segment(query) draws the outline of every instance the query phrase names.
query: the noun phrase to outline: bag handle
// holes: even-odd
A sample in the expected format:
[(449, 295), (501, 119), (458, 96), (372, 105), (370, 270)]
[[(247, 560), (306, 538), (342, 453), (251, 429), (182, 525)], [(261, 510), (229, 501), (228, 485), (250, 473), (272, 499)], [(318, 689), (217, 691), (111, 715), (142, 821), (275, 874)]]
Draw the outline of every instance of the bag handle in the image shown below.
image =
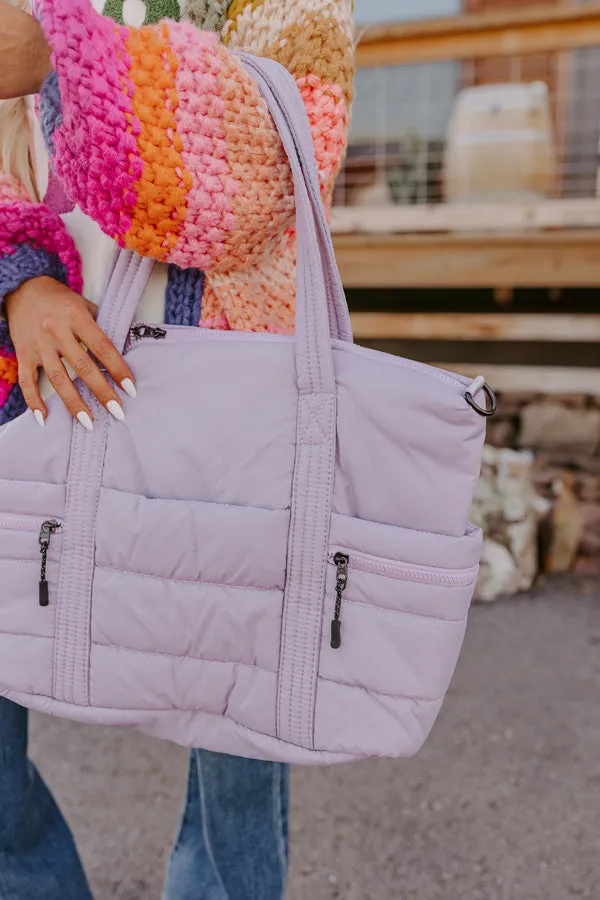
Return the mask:
[(321, 197), (313, 144), (307, 113), (296, 83), (288, 71), (276, 62), (242, 53), (239, 57), (255, 80), (274, 121), (291, 166), (294, 181), (298, 246), (296, 313), (296, 353), (299, 392), (335, 393), (331, 338), (352, 342), (352, 334), (348, 309), (335, 258), (332, 241)]
[[(292, 168), (296, 191), (301, 180), (305, 182), (316, 223), (318, 243), (324, 271), (327, 303), (330, 322), (331, 338), (353, 343), (348, 307), (336, 260), (329, 226), (323, 205), (311, 131), (305, 106), (294, 79), (284, 67), (272, 60), (241, 53), (239, 57), (255, 79), (275, 123)], [(299, 252), (311, 249), (305, 245)], [(298, 168), (294, 165), (296, 158), (299, 163)]]
[[(331, 339), (353, 342), (348, 309), (336, 262), (330, 233), (321, 197), (310, 127), (305, 107), (293, 77), (279, 63), (245, 54), (238, 55), (256, 82), (273, 118), (289, 160), (294, 180), (298, 243), (296, 328), (296, 348), (299, 390), (311, 392), (333, 392), (334, 387)], [(98, 318), (99, 324), (120, 350), (123, 346), (137, 308), (151, 274), (154, 263), (151, 259), (142, 259), (130, 251), (116, 250), (111, 266)]]
[(153, 259), (140, 256), (132, 251), (125, 250), (115, 245), (107, 273), (97, 316), (97, 324), (113, 342), (118, 350), (122, 352), (136, 311), (148, 284), (155, 264)]
[(336, 388), (331, 337), (351, 338), (348, 310), (341, 285), (320, 195), (310, 128), (305, 108), (293, 78), (278, 63), (242, 56), (243, 60), (253, 75), (268, 105), (289, 158), (294, 178), (298, 242), (297, 296), (296, 305), (296, 358), (298, 399), (296, 445), (282, 623), (276, 711), (276, 734), (280, 740), (309, 749), (315, 749), (314, 727), (317, 692), (319, 650), (322, 632), (323, 600), (325, 595), (329, 533), (334, 485), (336, 442)]

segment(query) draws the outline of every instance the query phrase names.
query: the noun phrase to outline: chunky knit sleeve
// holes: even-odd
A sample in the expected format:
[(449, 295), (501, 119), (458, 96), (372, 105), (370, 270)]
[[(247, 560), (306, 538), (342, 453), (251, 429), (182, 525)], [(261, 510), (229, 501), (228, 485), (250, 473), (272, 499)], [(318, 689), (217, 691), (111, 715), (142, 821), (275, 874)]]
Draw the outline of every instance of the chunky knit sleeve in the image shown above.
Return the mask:
[[(17, 361), (8, 330), (7, 323), (0, 318), (0, 425), (22, 412), (23, 401), (18, 385)], [(0, 171), (0, 223), (5, 205), (13, 202), (17, 199), (25, 199), (25, 195)], [(2, 283), (5, 262), (7, 258), (4, 254), (0, 259), (0, 283)], [(16, 405), (16, 412), (12, 411)]]
[[(43, 205), (30, 202), (26, 193), (0, 172), (0, 312), (4, 297), (31, 278), (47, 275), (68, 285), (78, 292), (82, 290), (81, 268), (79, 255), (59, 216), (51, 212)], [(7, 325), (0, 315), (0, 426), (25, 410), (25, 405), (18, 384), (17, 362)]]
[(0, 168), (0, 320), (5, 296), (31, 278), (44, 275), (55, 278), (80, 293), (83, 287), (80, 257), (75, 245), (58, 213), (52, 211), (44, 204), (32, 202), (27, 192), (18, 181), (8, 176)]
[(22, 394), (18, 385), (18, 370), (16, 358), (6, 322), (0, 320), (0, 426), (24, 411), (25, 406)]
[(0, 203), (0, 305), (5, 296), (26, 281), (34, 277), (45, 275), (55, 278), (81, 294), (83, 287), (80, 257), (73, 241), (60, 217), (42, 204), (35, 204), (23, 198)]
[[(345, 148), (352, 77), (351, 0), (234, 0), (230, 3), (186, 1), (190, 21), (165, 20), (138, 28), (128, 27), (96, 14), (88, 0), (37, 0), (36, 13), (53, 48), (54, 72), (43, 86), (39, 111), (41, 123), (55, 171), (70, 197), (119, 245), (158, 260), (215, 273), (247, 269), (277, 247), (294, 222), (293, 194), (289, 167), (267, 109), (254, 84), (234, 53), (241, 50), (277, 59), (294, 75), (303, 95), (312, 126), (324, 195), (329, 194)], [(196, 27), (204, 5), (219, 13), (218, 33)]]

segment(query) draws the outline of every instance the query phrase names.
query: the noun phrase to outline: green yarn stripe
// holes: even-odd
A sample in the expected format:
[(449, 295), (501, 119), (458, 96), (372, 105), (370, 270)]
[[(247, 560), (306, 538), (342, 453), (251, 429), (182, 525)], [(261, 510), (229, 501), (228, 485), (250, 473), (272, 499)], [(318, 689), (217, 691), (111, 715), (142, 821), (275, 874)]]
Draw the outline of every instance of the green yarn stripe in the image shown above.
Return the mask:
[[(165, 18), (172, 19), (176, 21), (180, 21), (180, 8), (178, 0), (145, 0), (146, 12), (146, 16), (144, 21), (144, 25), (153, 24)], [(107, 16), (119, 24), (124, 25), (123, 10), (124, 0), (106, 0), (103, 10), (103, 15)]]

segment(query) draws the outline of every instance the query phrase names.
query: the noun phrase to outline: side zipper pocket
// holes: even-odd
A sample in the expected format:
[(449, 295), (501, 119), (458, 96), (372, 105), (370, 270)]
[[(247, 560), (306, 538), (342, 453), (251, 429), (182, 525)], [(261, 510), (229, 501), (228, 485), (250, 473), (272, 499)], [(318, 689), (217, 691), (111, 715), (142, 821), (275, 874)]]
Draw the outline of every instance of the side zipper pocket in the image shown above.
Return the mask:
[(366, 555), (359, 553), (337, 551), (331, 560), (336, 567), (336, 598), (334, 614), (331, 624), (331, 638), (330, 645), (332, 649), (339, 649), (341, 645), (341, 610), (344, 592), (348, 586), (349, 572), (353, 569), (388, 578), (417, 583), (450, 587), (466, 587), (472, 584), (477, 574), (478, 566), (459, 571), (407, 564)]
[(39, 588), (39, 605), (46, 608), (49, 604), (49, 592), (46, 574), (48, 553), (53, 535), (62, 528), (62, 524), (56, 519), (42, 520), (38, 517), (0, 514), (0, 530), (37, 532), (41, 558)]

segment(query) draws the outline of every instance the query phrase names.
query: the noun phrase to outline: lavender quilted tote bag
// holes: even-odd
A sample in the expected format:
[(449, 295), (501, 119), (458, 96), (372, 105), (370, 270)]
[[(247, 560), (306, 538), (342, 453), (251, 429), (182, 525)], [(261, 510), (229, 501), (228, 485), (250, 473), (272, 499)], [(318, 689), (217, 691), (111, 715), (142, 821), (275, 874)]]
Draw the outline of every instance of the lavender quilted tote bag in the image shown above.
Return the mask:
[(85, 722), (128, 725), (179, 743), (244, 756), (298, 763), (332, 763), (367, 757), (414, 755), (431, 729), (456, 665), (477, 573), (481, 536), (467, 522), (484, 440), (484, 388), (446, 372), (353, 345), (348, 314), (322, 206), (306, 113), (292, 78), (275, 63), (244, 57), (270, 108), (291, 161), (295, 178), (299, 248), (296, 337), (131, 323), (153, 264), (124, 251), (116, 257), (100, 313), (100, 325), (125, 353), (137, 379), (138, 399), (128, 402), (125, 424), (114, 422), (80, 384), (97, 422), (92, 434), (75, 425), (58, 397), (52, 397), (43, 433), (28, 414), (0, 428), (0, 694), (31, 708)]

